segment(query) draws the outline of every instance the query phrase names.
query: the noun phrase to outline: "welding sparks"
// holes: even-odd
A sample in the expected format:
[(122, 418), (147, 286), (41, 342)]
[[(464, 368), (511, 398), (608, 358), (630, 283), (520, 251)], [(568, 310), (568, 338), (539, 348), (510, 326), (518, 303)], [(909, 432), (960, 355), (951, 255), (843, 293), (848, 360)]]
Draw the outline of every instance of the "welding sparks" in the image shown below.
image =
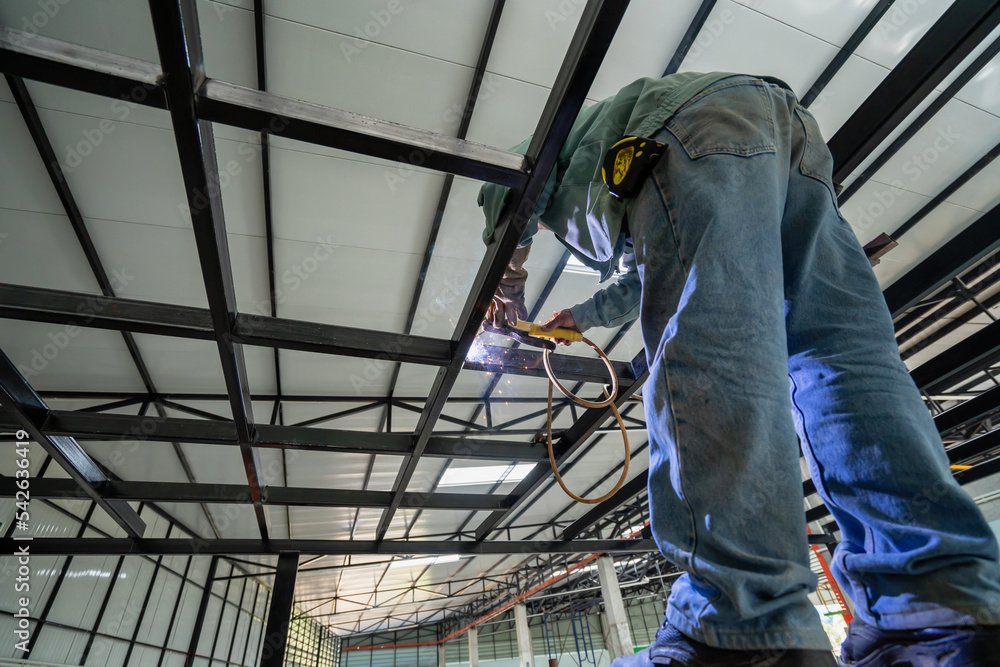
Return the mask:
[(490, 356), (486, 348), (478, 336), (473, 342), (466, 357), (466, 361), (474, 363), (483, 363), (487, 361)]

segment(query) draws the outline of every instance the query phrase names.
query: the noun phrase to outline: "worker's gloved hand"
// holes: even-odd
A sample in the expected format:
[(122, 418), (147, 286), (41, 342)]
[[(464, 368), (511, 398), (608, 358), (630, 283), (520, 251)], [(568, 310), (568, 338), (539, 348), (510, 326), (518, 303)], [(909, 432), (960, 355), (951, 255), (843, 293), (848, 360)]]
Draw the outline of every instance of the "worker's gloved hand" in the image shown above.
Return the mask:
[[(565, 309), (556, 313), (545, 323), (541, 326), (542, 330), (548, 332), (557, 329), (569, 329), (575, 331), (580, 331), (570, 310)], [(560, 345), (570, 345), (572, 341), (555, 338), (556, 343)]]
[(528, 272), (522, 267), (528, 256), (530, 249), (530, 245), (516, 249), (499, 285), (486, 314), (487, 320), (496, 327), (501, 327), (508, 323), (513, 324), (526, 318), (528, 314), (525, 303), (524, 290)]

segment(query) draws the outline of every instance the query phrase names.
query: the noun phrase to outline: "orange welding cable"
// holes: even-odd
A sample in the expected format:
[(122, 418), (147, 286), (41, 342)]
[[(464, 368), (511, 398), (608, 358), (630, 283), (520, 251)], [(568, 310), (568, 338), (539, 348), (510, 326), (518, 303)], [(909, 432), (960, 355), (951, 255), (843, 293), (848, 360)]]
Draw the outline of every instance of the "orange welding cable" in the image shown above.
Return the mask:
[[(549, 379), (547, 403), (547, 445), (550, 464), (556, 480), (565, 493), (577, 502), (588, 504), (597, 504), (609, 499), (621, 488), (627, 478), (630, 461), (630, 447), (627, 430), (615, 403), (615, 398), (618, 392), (618, 379), (611, 361), (599, 347), (584, 336), (581, 341), (590, 346), (604, 362), (611, 376), (612, 386), (610, 391), (605, 387), (606, 400), (593, 402), (575, 395), (564, 387), (555, 376), (549, 359), (550, 349), (544, 349), (543, 360)], [(553, 385), (557, 387), (561, 393), (581, 406), (592, 408), (610, 407), (622, 431), (625, 457), (621, 476), (613, 488), (605, 494), (596, 498), (588, 499), (577, 495), (568, 488), (559, 472), (555, 457), (552, 436), (552, 411)]]

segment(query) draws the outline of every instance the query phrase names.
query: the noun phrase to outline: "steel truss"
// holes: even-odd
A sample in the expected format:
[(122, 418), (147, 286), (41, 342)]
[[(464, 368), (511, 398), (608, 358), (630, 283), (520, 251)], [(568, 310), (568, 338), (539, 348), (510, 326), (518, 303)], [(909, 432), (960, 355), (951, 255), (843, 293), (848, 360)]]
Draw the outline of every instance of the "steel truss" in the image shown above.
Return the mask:
[[(490, 363), (471, 364), (464, 361), (490, 298), (629, 3), (594, 0), (589, 1), (525, 156), (469, 142), (464, 138), (504, 3), (496, 0), (457, 138), (450, 137), (266, 92), (262, 2), (254, 3), (259, 91), (205, 77), (195, 0), (150, 1), (150, 7), (162, 66), (0, 26), (0, 63), (102, 289), (102, 296), (0, 284), (0, 317), (121, 331), (147, 388), (145, 393), (49, 392), (65, 398), (104, 398), (112, 402), (102, 408), (142, 405), (137, 416), (104, 413), (101, 409), (51, 410), (3, 356), (0, 375), (5, 421), (0, 415), (0, 430), (27, 429), (68, 472), (72, 480), (36, 479), (31, 487), (37, 496), (90, 498), (111, 514), (131, 538), (36, 539), (31, 550), (39, 554), (306, 554), (505, 554), (517, 557), (513, 571), (545, 554), (654, 550), (651, 540), (607, 540), (646, 514), (644, 474), (628, 484), (615, 497), (573, 522), (562, 520), (570, 504), (525, 540), (498, 540), (552, 483), (543, 450), (532, 442), (500, 441), (490, 436), (538, 432), (511, 428), (520, 420), (487, 428), (441, 414), (447, 402), (474, 402), (490, 416), (490, 397), (450, 397), (461, 370), (543, 376), (540, 354), (513, 348), (492, 350)], [(495, 182), (513, 188), (494, 242), (488, 248), (452, 338), (446, 340), (277, 318), (273, 300), (270, 317), (237, 312), (212, 133), (212, 122), (260, 132), (265, 161), (268, 136), (280, 136), (406, 164), (416, 151), (423, 167), (448, 173), (424, 258), (426, 269), (454, 175)], [(124, 299), (114, 296), (66, 183), (54, 162), (21, 77), (169, 111), (189, 203), (209, 308), (202, 309)], [(838, 178), (850, 173), (1000, 21), (1000, 1), (958, 0), (831, 140)], [(360, 402), (358, 397), (287, 396), (280, 389), (279, 349), (385, 360), (439, 368), (428, 397), (366, 396), (367, 404), (295, 425), (282, 423), (282, 402)], [(258, 451), (260, 447), (400, 456), (404, 461), (390, 492), (264, 486), (260, 481)], [(130, 337), (134, 332), (216, 341), (226, 382), (226, 394), (211, 397), (229, 403), (230, 420), (173, 401), (208, 399), (205, 395), (158, 394)], [(920, 304), (1000, 246), (995, 208), (885, 291), (893, 315), (919, 317)], [(149, 540), (128, 501), (253, 504), (261, 540), (189, 539)], [(409, 492), (407, 488), (421, 456), (534, 462), (535, 469), (507, 496)], [(373, 541), (274, 540), (268, 526), (266, 505), (373, 507), (384, 510)], [(139, 483), (114, 479), (90, 460), (76, 440), (121, 438), (173, 442), (189, 479), (189, 484)], [(913, 371), (919, 387), (936, 394), (976, 378), (1000, 359), (1000, 336), (994, 324)], [(195, 484), (178, 442), (239, 447), (247, 477), (247, 485)], [(450, 540), (385, 540), (397, 509), (469, 509), (469, 518)], [(279, 386), (269, 424), (254, 419), (243, 354), (243, 345), (273, 348)], [(963, 483), (1000, 471), (998, 431), (990, 431), (949, 449), (951, 461), (976, 463), (956, 476)], [(942, 433), (977, 427), (1000, 408), (1000, 397), (994, 389), (937, 416)], [(594, 443), (611, 411), (587, 410), (557, 440), (560, 463)], [(370, 433), (310, 427), (376, 407), (385, 410), (385, 432)], [(813, 100), (892, 2), (882, 0), (809, 91)], [(601, 362), (558, 354), (554, 359), (559, 376), (581, 383), (607, 381)], [(646, 379), (645, 354), (615, 365), (622, 382), (617, 402), (622, 408)], [(482, 582), (484, 591), (467, 613), (487, 609), (506, 589), (525, 585), (523, 575), (505, 579), (480, 577), (456, 592)], [(675, 71), (716, 3), (704, 0), (666, 71)], [(414, 433), (391, 433), (392, 408), (416, 410), (421, 414)], [(272, 296), (273, 287), (268, 168), (263, 169)], [(439, 421), (457, 422), (464, 430), (449, 438), (435, 428)], [(538, 311), (566, 262), (563, 258), (533, 311)], [(471, 531), (462, 531), (478, 509), (491, 514)], [(188, 412), (200, 419), (167, 418), (164, 407)], [(423, 269), (411, 303), (410, 321), (422, 288)], [(12, 495), (11, 480), (1, 479), (0, 495)], [(962, 78), (967, 81), (983, 65), (978, 59)], [(958, 304), (968, 300), (957, 288), (948, 295)], [(823, 517), (824, 506), (807, 511), (807, 519)]]

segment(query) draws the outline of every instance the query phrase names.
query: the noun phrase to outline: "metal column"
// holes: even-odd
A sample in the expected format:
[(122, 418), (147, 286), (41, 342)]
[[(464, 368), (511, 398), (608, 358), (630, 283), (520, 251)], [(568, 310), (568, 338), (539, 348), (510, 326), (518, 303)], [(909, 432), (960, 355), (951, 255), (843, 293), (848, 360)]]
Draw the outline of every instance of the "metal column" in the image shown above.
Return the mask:
[(520, 667), (533, 667), (534, 663), (532, 640), (530, 629), (528, 625), (526, 606), (522, 603), (514, 606), (514, 614)]
[(473, 627), (468, 630), (469, 661), (470, 667), (479, 667), (478, 638), (478, 633), (477, 628)]
[(610, 644), (609, 648), (614, 658), (634, 653), (630, 629), (621, 594), (613, 559), (609, 556), (600, 556), (596, 562), (605, 606)]
[(446, 645), (443, 643), (438, 645), (438, 667), (446, 667)]
[(299, 552), (282, 552), (279, 556), (270, 607), (265, 627), (264, 646), (259, 667), (283, 667), (293, 603), (295, 583), (298, 568)]

